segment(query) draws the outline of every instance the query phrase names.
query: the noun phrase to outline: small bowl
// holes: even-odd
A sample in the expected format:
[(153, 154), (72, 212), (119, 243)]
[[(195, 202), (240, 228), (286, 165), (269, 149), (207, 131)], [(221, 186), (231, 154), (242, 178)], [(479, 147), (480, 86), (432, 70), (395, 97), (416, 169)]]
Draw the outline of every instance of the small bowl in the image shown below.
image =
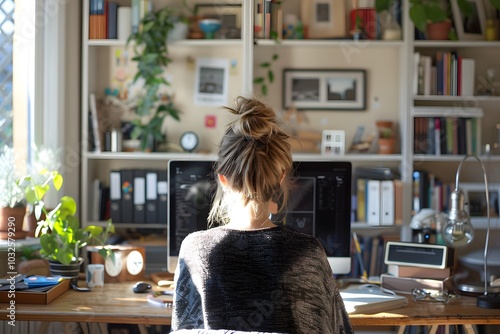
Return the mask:
[(199, 27), (203, 32), (205, 36), (206, 39), (213, 39), (214, 37), (215, 32), (219, 30), (221, 26), (221, 21), (217, 19), (203, 19), (199, 21)]

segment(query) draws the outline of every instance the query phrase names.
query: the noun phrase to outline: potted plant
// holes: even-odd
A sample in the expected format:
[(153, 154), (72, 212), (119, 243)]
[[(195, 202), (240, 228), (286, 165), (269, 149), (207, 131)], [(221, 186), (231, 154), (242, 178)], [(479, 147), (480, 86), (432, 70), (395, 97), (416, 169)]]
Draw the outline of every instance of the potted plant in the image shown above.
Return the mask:
[(26, 212), (26, 203), (24, 199), (24, 195), (21, 186), (20, 188), (16, 181), (18, 177), (19, 177), (15, 162), (14, 150), (8, 146), (4, 146), (0, 154), (0, 239), (21, 239), (25, 237), (26, 233), (22, 231), (23, 223)]
[(395, 146), (396, 140), (395, 136), (394, 123), (391, 121), (385, 121), (381, 120), (376, 122), (376, 124), (379, 136), (378, 141), (379, 150), (379, 154), (391, 154), (395, 153)]
[[(36, 218), (40, 218), (44, 214), (46, 218), (39, 221), (34, 235), (40, 238), (41, 249), (40, 254), (49, 261), (49, 267), (52, 275), (62, 275), (68, 277), (76, 277), (78, 273), (83, 260), (80, 256), (80, 249), (88, 245), (97, 245), (104, 246), (109, 233), (114, 233), (114, 226), (110, 220), (106, 227), (90, 225), (82, 228), (76, 215), (77, 207), (75, 200), (69, 196), (63, 196), (53, 210), (46, 209), (43, 199), (46, 193), (52, 188), (58, 191), (63, 183), (63, 177), (58, 171), (41, 170), (42, 178), (37, 178), (30, 176), (25, 176), (17, 182), (24, 186), (26, 201), (33, 206)], [(114, 260), (114, 254), (110, 248), (104, 247), (98, 251), (105, 258), (109, 256)], [(43, 180), (43, 183), (37, 183), (37, 180)]]
[(134, 128), (131, 134), (132, 139), (141, 139), (141, 150), (154, 150), (152, 142), (166, 142), (166, 137), (162, 129), (165, 118), (169, 115), (178, 121), (180, 112), (175, 106), (170, 95), (164, 91), (160, 91), (161, 88), (166, 88), (169, 84), (164, 75), (165, 69), (172, 60), (169, 57), (167, 43), (168, 36), (178, 18), (169, 7), (164, 7), (160, 10), (146, 14), (141, 21), (141, 29), (130, 36), (126, 44), (133, 42), (134, 56), (132, 60), (137, 62), (137, 71), (132, 83), (136, 85), (136, 90), (129, 95), (132, 101), (131, 107), (136, 111), (137, 119), (133, 120)]

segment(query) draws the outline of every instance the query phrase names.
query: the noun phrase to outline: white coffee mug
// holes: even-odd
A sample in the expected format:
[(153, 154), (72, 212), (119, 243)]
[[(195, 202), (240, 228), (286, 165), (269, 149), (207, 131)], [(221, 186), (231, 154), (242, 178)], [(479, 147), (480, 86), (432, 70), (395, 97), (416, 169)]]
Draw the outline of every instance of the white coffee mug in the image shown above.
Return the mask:
[(87, 266), (87, 273), (86, 278), (87, 286), (92, 288), (95, 287), (103, 287), (104, 283), (104, 265), (102, 264), (90, 264), (88, 265)]

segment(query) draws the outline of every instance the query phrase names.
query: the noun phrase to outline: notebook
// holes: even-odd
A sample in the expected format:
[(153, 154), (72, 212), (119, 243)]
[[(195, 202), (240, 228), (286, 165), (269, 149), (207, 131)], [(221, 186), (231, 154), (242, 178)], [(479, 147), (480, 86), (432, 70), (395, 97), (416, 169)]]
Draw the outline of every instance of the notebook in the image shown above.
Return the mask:
[(362, 286), (345, 289), (340, 291), (346, 309), (349, 314), (364, 313), (376, 313), (406, 306), (408, 302), (407, 297), (387, 292), (379, 286), (371, 285), (362, 285)]

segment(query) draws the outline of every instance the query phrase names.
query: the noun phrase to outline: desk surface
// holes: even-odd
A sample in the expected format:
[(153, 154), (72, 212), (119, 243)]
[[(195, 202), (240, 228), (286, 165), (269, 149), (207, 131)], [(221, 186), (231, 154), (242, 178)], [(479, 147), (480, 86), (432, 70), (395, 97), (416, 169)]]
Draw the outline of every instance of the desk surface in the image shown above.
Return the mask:
[[(156, 324), (170, 325), (171, 317), (171, 309), (154, 306), (148, 303), (145, 294), (136, 294), (132, 292), (133, 283), (106, 284), (103, 288), (98, 288), (91, 292), (79, 292), (70, 290), (47, 305), (16, 304), (16, 320), (37, 321), (68, 321), (106, 323), (141, 324), (151, 325)], [(461, 297), (446, 305), (439, 303), (415, 303), (409, 298), (408, 306), (383, 313), (373, 314), (357, 314), (350, 317), (353, 326), (389, 326), (430, 324), (500, 324), (500, 310), (484, 309), (476, 307), (476, 299), (471, 297)], [(7, 304), (0, 304), (0, 314), (2, 320), (6, 320), (7, 310)]]

